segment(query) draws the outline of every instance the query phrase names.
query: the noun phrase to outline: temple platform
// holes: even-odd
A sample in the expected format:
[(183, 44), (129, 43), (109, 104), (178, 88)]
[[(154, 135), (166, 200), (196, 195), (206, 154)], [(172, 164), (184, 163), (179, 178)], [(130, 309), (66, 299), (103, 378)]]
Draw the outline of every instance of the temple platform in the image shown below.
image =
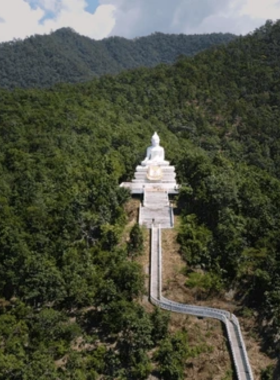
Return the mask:
[(167, 191), (169, 195), (170, 194), (178, 194), (179, 192), (179, 185), (173, 183), (153, 182), (147, 183), (149, 182), (124, 182), (119, 186), (126, 188), (130, 190), (131, 194), (144, 194), (145, 189), (150, 190), (158, 190)]
[(134, 176), (136, 178), (131, 181), (134, 182), (144, 182), (148, 183), (153, 182), (157, 182), (159, 181), (163, 183), (172, 183), (176, 184), (176, 182), (175, 177), (176, 179), (175, 167), (173, 166), (167, 165), (169, 166), (163, 165), (153, 165), (145, 166), (137, 165), (136, 170)]

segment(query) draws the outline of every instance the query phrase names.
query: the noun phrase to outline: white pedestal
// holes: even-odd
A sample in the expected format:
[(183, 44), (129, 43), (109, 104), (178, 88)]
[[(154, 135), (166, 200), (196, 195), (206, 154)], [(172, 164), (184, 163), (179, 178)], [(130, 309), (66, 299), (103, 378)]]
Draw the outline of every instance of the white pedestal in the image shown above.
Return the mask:
[(134, 175), (135, 178), (130, 182), (121, 183), (121, 187), (129, 188), (132, 194), (142, 194), (145, 189), (155, 189), (167, 191), (170, 194), (178, 194), (178, 186), (176, 180), (175, 166), (165, 165), (156, 165), (142, 166), (140, 165), (136, 167), (136, 171)]

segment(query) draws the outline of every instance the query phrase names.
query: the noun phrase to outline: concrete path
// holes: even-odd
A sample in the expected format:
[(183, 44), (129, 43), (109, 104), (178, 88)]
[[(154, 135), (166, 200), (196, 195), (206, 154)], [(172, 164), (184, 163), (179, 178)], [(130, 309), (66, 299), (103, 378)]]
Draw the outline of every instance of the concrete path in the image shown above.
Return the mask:
[(146, 226), (151, 229), (150, 281), (150, 299), (152, 303), (164, 309), (179, 313), (189, 314), (194, 316), (216, 318), (223, 322), (225, 325), (227, 333), (236, 375), (238, 380), (253, 380), (253, 376), (247, 354), (245, 343), (244, 343), (238, 319), (232, 314), (227, 311), (219, 309), (182, 304), (169, 300), (162, 296), (162, 275), (161, 228), (172, 228), (174, 223), (173, 209), (169, 205), (168, 194), (164, 192), (148, 191), (144, 193), (144, 207), (141, 207), (139, 215), (139, 223)]

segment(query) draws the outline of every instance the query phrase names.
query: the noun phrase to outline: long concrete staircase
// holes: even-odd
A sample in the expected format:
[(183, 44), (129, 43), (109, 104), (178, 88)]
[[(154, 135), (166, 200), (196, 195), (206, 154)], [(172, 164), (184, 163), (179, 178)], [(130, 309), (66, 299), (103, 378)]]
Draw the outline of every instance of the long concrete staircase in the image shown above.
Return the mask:
[(179, 313), (188, 314), (201, 317), (206, 317), (218, 319), (224, 323), (226, 329), (237, 379), (240, 380), (253, 380), (253, 375), (248, 358), (245, 344), (242, 335), (239, 322), (236, 316), (224, 310), (199, 306), (182, 304), (169, 300), (162, 296), (162, 270), (161, 233), (161, 228), (172, 228), (174, 224), (173, 208), (169, 206), (168, 193), (160, 191), (147, 191), (144, 195), (144, 200), (139, 215), (139, 223), (151, 229), (150, 285), (150, 299), (152, 303), (164, 309)]

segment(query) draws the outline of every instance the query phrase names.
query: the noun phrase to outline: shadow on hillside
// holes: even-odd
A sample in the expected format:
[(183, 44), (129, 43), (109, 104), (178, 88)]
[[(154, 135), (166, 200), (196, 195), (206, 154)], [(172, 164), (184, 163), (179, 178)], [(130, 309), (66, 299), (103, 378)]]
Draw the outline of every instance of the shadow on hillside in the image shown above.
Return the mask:
[(179, 216), (181, 214), (181, 210), (177, 207), (174, 207), (173, 210), (175, 216)]
[(279, 380), (280, 378), (280, 360), (278, 360), (275, 368), (273, 374), (273, 380)]

